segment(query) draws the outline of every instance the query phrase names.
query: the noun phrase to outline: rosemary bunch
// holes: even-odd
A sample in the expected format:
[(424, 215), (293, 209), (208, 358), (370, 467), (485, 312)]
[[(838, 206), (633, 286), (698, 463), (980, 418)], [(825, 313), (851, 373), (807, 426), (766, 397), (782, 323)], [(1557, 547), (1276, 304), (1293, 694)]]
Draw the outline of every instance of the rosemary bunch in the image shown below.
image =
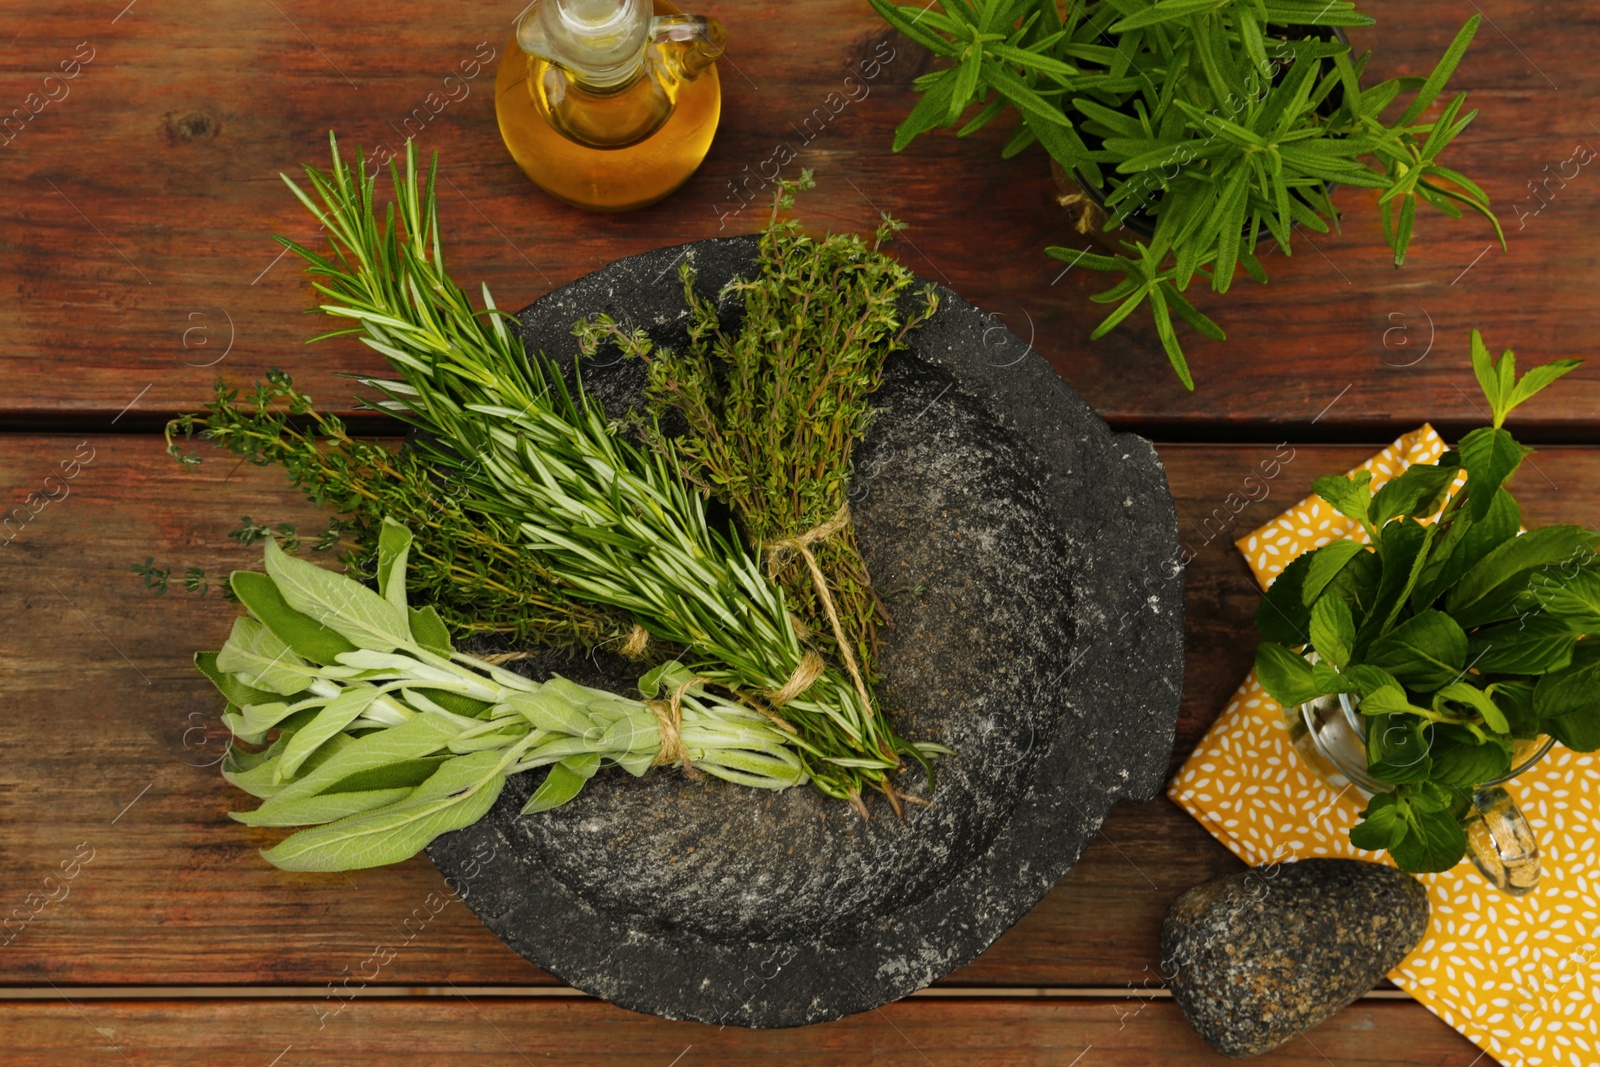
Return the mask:
[[(691, 316), (687, 350), (654, 349), (644, 330), (625, 335), (608, 316), (595, 316), (575, 329), (586, 355), (607, 338), (648, 363), (646, 437), (675, 456), (683, 475), (730, 506), (748, 543), (765, 548), (767, 573), (781, 584), (812, 641), (872, 677), (877, 625), (887, 617), (856, 545), (846, 499), (854, 444), (864, 436), (873, 415), (870, 398), (881, 383), (884, 361), (938, 306), (932, 285), (913, 314), (902, 315), (901, 297), (916, 276), (879, 249), (905, 226), (885, 215), (870, 244), (858, 234), (832, 234), (818, 241), (803, 234), (797, 220), (782, 216), (794, 206), (794, 192), (814, 186), (807, 169), (797, 182), (782, 182), (759, 243), (758, 276), (729, 281), (723, 292), (743, 295), (745, 314), (737, 330), (724, 330), (716, 304), (695, 294), (693, 268), (687, 263), (679, 270)], [(687, 430), (679, 435), (664, 432), (662, 419), (680, 414)]]
[[(1324, 234), (1339, 217), (1329, 195), (1334, 184), (1377, 190), (1381, 222), (1396, 267), (1405, 261), (1420, 211), (1430, 208), (1457, 220), (1468, 210), (1484, 217), (1503, 247), (1506, 239), (1482, 186), (1443, 163), (1443, 153), (1476, 117), (1461, 92), (1450, 95), (1435, 117), (1427, 117), (1468, 49), (1483, 16), (1469, 18), (1426, 78), (1393, 78), (1363, 88), (1360, 81), (1368, 60), (1335, 37), (1334, 28), (1373, 25), (1351, 0), (999, 0), (948, 0), (912, 5), (869, 0), (892, 26), (945, 61), (916, 79), (920, 99), (895, 132), (894, 151), (935, 128), (958, 126), (957, 136), (967, 136), (1010, 112), (1018, 119), (1001, 154), (1010, 159), (1036, 141), (1105, 213), (1103, 232), (1118, 234), (1112, 256), (1063, 245), (1045, 249), (1057, 259), (1110, 274), (1115, 284), (1092, 299), (1115, 306), (1090, 336), (1101, 338), (1144, 304), (1176, 373), (1188, 389), (1194, 386), (1175, 326), (1180, 321), (1218, 341), (1224, 332), (1184, 295), (1196, 278), (1224, 294), (1240, 272), (1263, 284), (1268, 278), (1258, 248), (1269, 239), (1288, 257), (1298, 229)], [(1078, 233), (1086, 232), (1093, 216), (1084, 213)]]
[(339, 418), (316, 412), (311, 397), (295, 389), (288, 375), (274, 370), (246, 396), (220, 379), (205, 411), (176, 418), (165, 428), (169, 452), (191, 469), (201, 461), (174, 440), (198, 434), (257, 465), (278, 465), (312, 502), (340, 513), (329, 527), (341, 547), (340, 560), (350, 571), (374, 575), (379, 537), (386, 517), (402, 522), (417, 534), (411, 554), (412, 588), (417, 599), (433, 605), (457, 637), (494, 633), (515, 642), (535, 642), (549, 646), (610, 644), (631, 652), (641, 651), (628, 616), (570, 596), (523, 547), (514, 523), (501, 516), (470, 509), (450, 471), (433, 468), (411, 450), (391, 452), (380, 444), (352, 438)]
[(239, 618), (222, 651), (197, 655), (196, 663), (230, 702), (224, 718), (238, 741), (255, 746), (275, 736), (265, 751), (245, 752), (230, 746), (222, 771), (232, 784), (264, 800), (255, 810), (232, 815), (249, 826), (307, 826), (262, 854), (275, 865), (290, 870), (338, 871), (403, 861), (443, 833), (475, 823), (492, 806), (510, 775), (547, 766), (545, 779), (521, 810), (527, 815), (570, 801), (602, 766), (615, 764), (638, 776), (658, 764), (680, 763), (743, 785), (780, 790), (806, 780), (794, 737), (747, 708), (705, 693), (692, 674), (674, 663), (656, 669), (642, 682), (647, 694), (666, 684), (666, 700), (632, 701), (559, 678), (540, 684), (453, 650), (441, 621), (431, 608), (408, 608), (404, 581), (413, 538), (404, 526), (389, 520), (380, 531), (379, 591), (283, 553), (270, 538), (265, 545), (266, 573), (234, 572), (231, 586), (251, 614)]
[(783, 595), (742, 544), (708, 525), (704, 502), (665, 456), (635, 447), (618, 435), (591, 398), (572, 390), (541, 356), (527, 353), (484, 287), (485, 312), (477, 312), (444, 267), (432, 172), (419, 183), (414, 146), (409, 146), (404, 173), (391, 164), (395, 200), (381, 221), (374, 210), (374, 180), (346, 165), (334, 143), (332, 170), (306, 169), (309, 192), (285, 181), (331, 236), (332, 259), (284, 240), (306, 263), (327, 314), (356, 324), (328, 335), (355, 334), (387, 360), (400, 379), (368, 381), (388, 398), (379, 406), (424, 431), (417, 452), (431, 464), (451, 469), (472, 510), (503, 517), (571, 597), (628, 613), (656, 639), (687, 647), (691, 670), (754, 706), (774, 708), (797, 729), (811, 778), (825, 793), (857, 802), (864, 783), (895, 797), (887, 775), (907, 756), (923, 760), (943, 749), (898, 738), (867, 692), (802, 645)]

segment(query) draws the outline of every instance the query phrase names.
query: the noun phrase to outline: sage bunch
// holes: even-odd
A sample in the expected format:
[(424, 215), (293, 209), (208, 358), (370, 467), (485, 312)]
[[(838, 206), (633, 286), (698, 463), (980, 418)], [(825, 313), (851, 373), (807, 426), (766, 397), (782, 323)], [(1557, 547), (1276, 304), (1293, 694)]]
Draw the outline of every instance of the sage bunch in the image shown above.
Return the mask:
[(547, 767), (545, 778), (521, 810), (526, 814), (555, 808), (573, 798), (601, 767), (616, 765), (637, 776), (661, 763), (678, 763), (742, 785), (779, 790), (807, 780), (794, 735), (749, 708), (706, 692), (700, 679), (673, 662), (651, 671), (640, 684), (648, 696), (666, 690), (663, 699), (645, 703), (557, 678), (538, 683), (453, 649), (443, 623), (431, 607), (409, 607), (404, 587), (411, 532), (392, 520), (381, 532), (378, 590), (284, 553), (271, 538), (265, 542), (265, 572), (235, 572), (231, 585), (246, 610), (220, 652), (198, 654), (196, 663), (229, 701), (223, 718), (239, 743), (271, 745), (254, 754), (231, 746), (222, 768), (228, 781), (264, 802), (232, 817), (250, 826), (305, 827), (262, 854), (283, 869), (325, 871), (366, 868), (405, 860), (439, 835), (475, 823), (493, 806), (510, 775)]

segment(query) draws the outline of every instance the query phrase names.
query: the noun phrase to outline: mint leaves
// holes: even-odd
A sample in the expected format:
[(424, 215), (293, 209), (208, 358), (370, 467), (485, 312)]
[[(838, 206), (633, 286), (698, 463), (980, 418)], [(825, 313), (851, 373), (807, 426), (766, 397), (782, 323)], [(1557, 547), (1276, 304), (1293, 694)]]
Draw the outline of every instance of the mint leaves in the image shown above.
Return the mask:
[(1514, 474), (1522, 461), (1532, 450), (1516, 442), (1502, 427), (1508, 415), (1518, 406), (1581, 364), (1579, 360), (1560, 360), (1534, 368), (1521, 377), (1517, 378), (1514, 352), (1507, 349), (1495, 363), (1479, 332), (1474, 329), (1471, 334), (1471, 356), (1474, 373), (1492, 409), (1493, 425), (1473, 430), (1463, 438), (1459, 447), (1462, 460), (1477, 491), (1472, 498), (1472, 518), (1482, 519), (1491, 503), (1494, 491)]
[(1349, 834), (1355, 847), (1375, 851), (1388, 850), (1401, 869), (1416, 873), (1436, 872), (1452, 869), (1465, 854), (1467, 841), (1457, 810), (1461, 805), (1457, 794), (1432, 782), (1423, 782), (1374, 795), (1363, 814), (1363, 819)]
[[(1435, 465), (1413, 465), (1373, 493), (1370, 473), (1320, 478), (1313, 488), (1332, 508), (1360, 525), (1369, 541), (1337, 540), (1292, 561), (1265, 595), (1256, 621), (1265, 641), (1257, 650), (1256, 671), (1262, 686), (1288, 710), (1323, 696), (1352, 693), (1365, 724), (1368, 774), (1392, 788), (1373, 797), (1350, 839), (1359, 848), (1388, 851), (1402, 868), (1414, 872), (1448, 870), (1467, 849), (1463, 823), (1478, 785), (1507, 775), (1516, 744), (1548, 734), (1577, 751), (1600, 751), (1600, 533), (1566, 524), (1519, 533), (1521, 510), (1504, 486), (1530, 451), (1502, 425), (1512, 410), (1579, 365), (1574, 359), (1552, 362), (1518, 376), (1511, 351), (1493, 361), (1479, 333), (1472, 332), (1472, 366), (1493, 412), (1493, 425), (1473, 430)], [(1463, 468), (1466, 487), (1448, 495)]]

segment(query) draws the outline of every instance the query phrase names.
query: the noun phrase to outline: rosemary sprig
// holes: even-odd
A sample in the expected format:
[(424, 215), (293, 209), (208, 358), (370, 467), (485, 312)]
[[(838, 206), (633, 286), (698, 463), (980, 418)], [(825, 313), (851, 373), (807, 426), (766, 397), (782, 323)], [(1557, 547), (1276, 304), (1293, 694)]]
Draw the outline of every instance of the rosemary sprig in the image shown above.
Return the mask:
[(693, 672), (755, 706), (774, 705), (816, 755), (806, 767), (818, 789), (858, 803), (863, 784), (895, 796), (888, 776), (906, 755), (922, 760), (945, 750), (900, 739), (872, 701), (802, 644), (783, 595), (743, 545), (708, 525), (703, 499), (683, 480), (668, 457), (635, 447), (620, 436), (589, 397), (571, 389), (543, 357), (526, 353), (484, 286), (485, 312), (477, 312), (445, 270), (434, 195), (434, 169), (419, 183), (414, 146), (408, 145), (405, 171), (390, 165), (396, 199), (380, 222), (374, 206), (374, 179), (351, 169), (334, 145), (331, 171), (306, 167), (309, 192), (284, 179), (331, 237), (332, 259), (279, 238), (306, 261), (326, 314), (356, 323), (326, 336), (355, 334), (387, 360), (400, 379), (368, 381), (387, 397), (378, 406), (424, 431), (416, 452), (431, 465), (450, 470), (473, 511), (504, 517), (551, 576), (574, 598), (628, 613), (657, 639), (686, 647)]
[[(1459, 220), (1467, 209), (1486, 219), (1503, 248), (1506, 238), (1483, 187), (1443, 162), (1443, 153), (1475, 119), (1463, 93), (1443, 94), (1484, 16), (1470, 16), (1426, 78), (1401, 77), (1361, 86), (1368, 59), (1333, 37), (1332, 27), (1373, 25), (1349, 0), (1132, 0), (939, 0), (915, 4), (868, 0), (890, 24), (939, 58), (915, 81), (919, 101), (896, 130), (894, 151), (935, 128), (956, 126), (965, 137), (1012, 111), (1017, 120), (1001, 155), (1010, 159), (1037, 140), (1066, 174), (1103, 196), (1104, 233), (1118, 233), (1112, 256), (1089, 252), (1081, 240), (1045, 249), (1058, 260), (1110, 274), (1115, 284), (1092, 299), (1114, 306), (1090, 336), (1097, 340), (1146, 305), (1171, 364), (1187, 389), (1194, 385), (1176, 328), (1180, 322), (1219, 342), (1225, 333), (1185, 295), (1196, 278), (1224, 294), (1241, 272), (1264, 284), (1268, 278), (1259, 247), (1270, 239), (1287, 257), (1300, 230), (1325, 234), (1340, 219), (1329, 194), (1334, 184), (1377, 190), (1380, 218), (1395, 266), (1404, 264), (1420, 211), (1427, 207)], [(1152, 226), (1141, 240), (1123, 226), (1142, 217)], [(1078, 233), (1085, 233), (1093, 216), (1084, 214)]]

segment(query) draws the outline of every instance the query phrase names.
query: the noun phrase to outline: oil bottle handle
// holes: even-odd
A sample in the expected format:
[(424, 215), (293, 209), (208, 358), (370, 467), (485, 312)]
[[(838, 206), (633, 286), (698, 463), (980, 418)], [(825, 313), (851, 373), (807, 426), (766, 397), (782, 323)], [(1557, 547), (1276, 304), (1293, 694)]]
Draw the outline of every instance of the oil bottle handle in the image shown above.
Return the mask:
[(693, 80), (723, 54), (726, 44), (726, 31), (718, 20), (710, 17), (682, 14), (653, 17), (650, 28), (650, 44), (672, 63), (679, 78), (686, 81)]

